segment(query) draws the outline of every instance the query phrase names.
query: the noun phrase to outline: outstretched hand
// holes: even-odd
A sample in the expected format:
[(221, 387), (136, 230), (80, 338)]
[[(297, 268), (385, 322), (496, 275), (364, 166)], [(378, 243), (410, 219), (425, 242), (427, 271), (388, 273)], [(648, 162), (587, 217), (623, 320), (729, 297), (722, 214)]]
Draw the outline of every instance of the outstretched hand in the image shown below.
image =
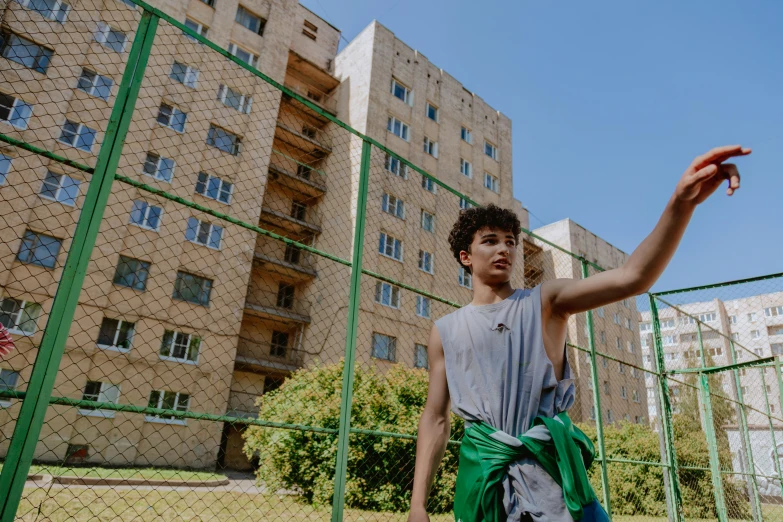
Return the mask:
[(727, 195), (731, 196), (740, 186), (740, 174), (735, 164), (723, 162), (733, 157), (745, 156), (751, 153), (751, 149), (742, 147), (738, 145), (715, 148), (703, 155), (696, 158), (686, 170), (676, 188), (675, 195), (678, 199), (697, 205), (701, 203), (714, 193), (724, 180), (728, 181)]

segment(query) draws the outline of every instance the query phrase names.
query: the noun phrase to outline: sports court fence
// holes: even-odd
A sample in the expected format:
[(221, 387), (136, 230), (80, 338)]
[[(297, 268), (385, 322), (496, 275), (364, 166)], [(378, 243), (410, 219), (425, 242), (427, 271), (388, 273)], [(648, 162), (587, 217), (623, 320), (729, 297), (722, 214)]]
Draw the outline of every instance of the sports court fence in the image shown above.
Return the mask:
[[(11, 330), (18, 349), (0, 365), (0, 520), (390, 520), (404, 520), (412, 483), (417, 422), (427, 393), (426, 345), (432, 321), (469, 301), (471, 281), (450, 258), (446, 234), (460, 210), (477, 203), (383, 145), (335, 118), (336, 97), (309, 89), (287, 76), (279, 82), (262, 72), (273, 65), (230, 44), (227, 51), (206, 38), (200, 25), (180, 22), (142, 1), (61, 2), (16, 0), (4, 4), (0, 29), (0, 322)], [(647, 295), (571, 318), (567, 349), (577, 391), (571, 417), (595, 438), (598, 456), (590, 475), (599, 497), (614, 519), (728, 519), (782, 520), (783, 386), (778, 355), (783, 353), (783, 273), (740, 282)], [(602, 269), (595, 263), (525, 229), (516, 286), (531, 287), (556, 277), (588, 277)], [(430, 498), (433, 520), (449, 520), (462, 424), (453, 418), (452, 438)]]

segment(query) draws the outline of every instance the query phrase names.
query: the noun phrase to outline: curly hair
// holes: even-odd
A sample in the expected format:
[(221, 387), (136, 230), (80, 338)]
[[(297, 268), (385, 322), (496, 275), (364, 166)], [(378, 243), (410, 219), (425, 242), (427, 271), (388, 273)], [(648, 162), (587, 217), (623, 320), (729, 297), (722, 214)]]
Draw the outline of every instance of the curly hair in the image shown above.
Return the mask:
[[(517, 216), (513, 211), (491, 204), (483, 207), (478, 207), (462, 210), (449, 235), (449, 241), (453, 255), (459, 264), (463, 266), (460, 260), (460, 251), (470, 252), (470, 247), (476, 232), (483, 228), (488, 227), (511, 231), (518, 242), (521, 229), (521, 224)], [(471, 267), (464, 267), (467, 271), (471, 272)]]

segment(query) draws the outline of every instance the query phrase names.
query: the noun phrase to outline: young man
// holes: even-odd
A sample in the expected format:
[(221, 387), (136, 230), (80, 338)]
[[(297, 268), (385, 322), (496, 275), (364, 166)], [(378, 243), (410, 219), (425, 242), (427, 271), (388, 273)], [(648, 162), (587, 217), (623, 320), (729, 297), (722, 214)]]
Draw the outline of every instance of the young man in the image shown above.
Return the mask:
[(416, 461), (409, 522), (428, 522), (426, 507), (432, 482), (445, 450), (450, 432), (449, 409), (466, 421), (455, 495), (455, 520), (459, 522), (608, 520), (588, 482), (585, 470), (592, 461), (593, 445), (569, 420), (566, 411), (573, 403), (575, 391), (565, 347), (567, 324), (570, 316), (646, 292), (655, 283), (674, 254), (696, 207), (714, 193), (724, 180), (728, 180), (728, 196), (739, 188), (740, 177), (736, 166), (724, 161), (751, 153), (738, 145), (717, 148), (695, 159), (682, 176), (656, 227), (621, 267), (578, 280), (562, 279), (547, 281), (532, 289), (513, 289), (510, 284), (521, 226), (514, 213), (492, 205), (463, 211), (448, 238), (457, 261), (473, 274), (473, 299), (470, 304), (436, 321), (430, 335), (428, 347), (430, 374), (428, 397), (419, 425)]

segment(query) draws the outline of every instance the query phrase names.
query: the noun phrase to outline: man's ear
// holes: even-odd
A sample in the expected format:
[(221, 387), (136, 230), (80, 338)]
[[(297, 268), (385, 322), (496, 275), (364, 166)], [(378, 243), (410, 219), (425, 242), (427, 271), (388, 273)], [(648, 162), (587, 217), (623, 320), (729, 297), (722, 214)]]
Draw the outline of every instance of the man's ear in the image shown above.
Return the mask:
[(471, 256), (469, 252), (463, 250), (461, 251), (460, 252), (460, 261), (463, 266), (471, 266)]

